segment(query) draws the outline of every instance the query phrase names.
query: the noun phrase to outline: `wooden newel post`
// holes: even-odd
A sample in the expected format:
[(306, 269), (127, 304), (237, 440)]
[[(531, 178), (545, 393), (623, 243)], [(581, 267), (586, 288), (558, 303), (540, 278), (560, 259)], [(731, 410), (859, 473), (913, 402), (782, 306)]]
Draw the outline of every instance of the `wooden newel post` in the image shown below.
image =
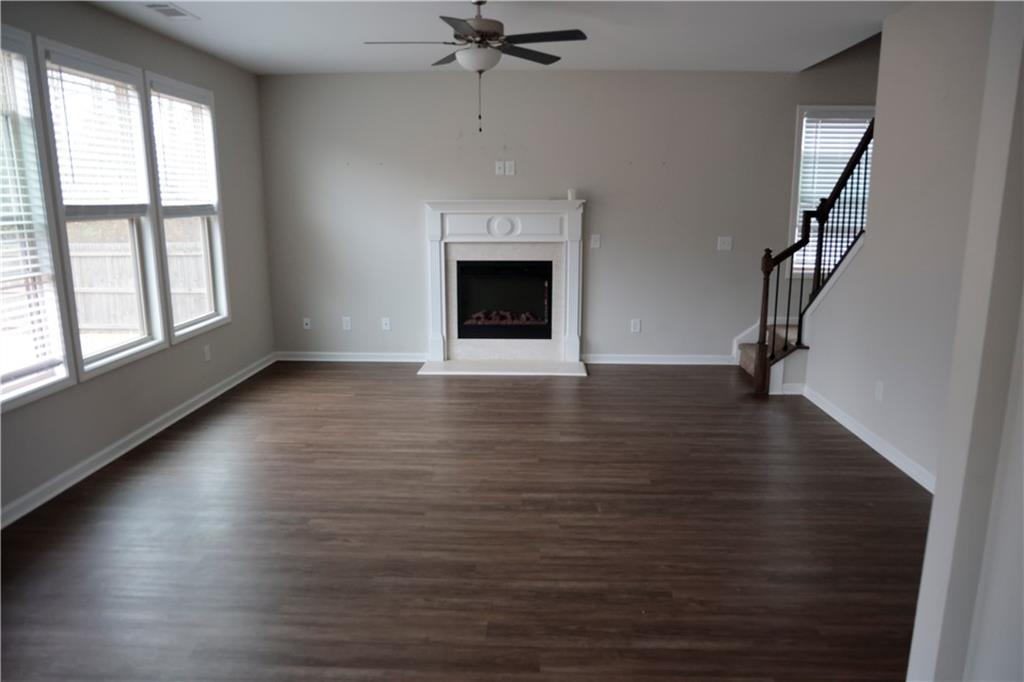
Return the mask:
[(772, 249), (765, 249), (761, 265), (763, 280), (760, 315), (754, 378), (755, 392), (763, 394), (767, 394), (769, 383), (768, 379), (767, 332), (769, 296), (769, 285), (770, 277), (773, 267)]

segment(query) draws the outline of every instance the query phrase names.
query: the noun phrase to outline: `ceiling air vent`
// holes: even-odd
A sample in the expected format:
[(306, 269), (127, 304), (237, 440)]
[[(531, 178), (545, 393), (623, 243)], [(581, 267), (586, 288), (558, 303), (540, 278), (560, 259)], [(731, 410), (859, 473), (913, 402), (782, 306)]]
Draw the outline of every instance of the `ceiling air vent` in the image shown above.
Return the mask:
[(196, 20), (198, 17), (179, 6), (173, 3), (147, 3), (146, 7), (157, 12), (165, 17), (172, 19), (187, 19)]

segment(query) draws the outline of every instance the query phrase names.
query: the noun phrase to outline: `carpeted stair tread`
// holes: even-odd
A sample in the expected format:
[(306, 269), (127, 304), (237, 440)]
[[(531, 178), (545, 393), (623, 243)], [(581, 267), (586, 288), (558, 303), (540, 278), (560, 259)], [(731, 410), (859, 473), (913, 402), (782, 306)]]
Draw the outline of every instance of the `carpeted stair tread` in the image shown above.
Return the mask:
[[(796, 325), (791, 325), (788, 330), (788, 334), (785, 326), (774, 327), (770, 325), (767, 340), (769, 350), (771, 354), (771, 334), (775, 334), (775, 354), (780, 354), (791, 347), (797, 345), (799, 333)], [(747, 373), (753, 376), (755, 371), (757, 351), (757, 342), (739, 344), (739, 364)]]

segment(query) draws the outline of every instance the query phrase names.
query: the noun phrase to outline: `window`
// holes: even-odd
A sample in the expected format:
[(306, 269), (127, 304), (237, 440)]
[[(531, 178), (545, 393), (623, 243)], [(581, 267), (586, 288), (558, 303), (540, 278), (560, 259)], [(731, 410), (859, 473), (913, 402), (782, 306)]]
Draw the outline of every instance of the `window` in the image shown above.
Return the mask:
[(224, 318), (226, 310), (220, 252), (218, 200), (213, 133), (212, 96), (208, 93), (161, 77), (151, 77), (151, 105), (168, 280), (174, 331), (176, 336)]
[(176, 327), (206, 318), (216, 312), (214, 299), (208, 217), (167, 218), (164, 224), (173, 317)]
[(125, 347), (147, 336), (146, 317), (140, 277), (141, 267), (136, 226), (132, 219), (69, 221), (66, 227), (77, 313), (77, 321), (83, 358), (95, 357), (113, 349)]
[[(803, 212), (816, 209), (821, 199), (829, 195), (864, 134), (874, 114), (872, 107), (808, 107), (800, 109), (798, 164), (795, 182), (795, 212), (793, 219), (795, 240), (800, 240)], [(794, 268), (812, 273), (815, 266), (817, 239), (817, 222), (811, 221), (811, 243), (796, 254)]]
[(4, 27), (4, 45), (0, 59), (0, 108), (2, 115), (0, 134), (0, 321), (0, 396), (7, 405), (12, 399), (69, 379), (63, 335), (59, 282), (56, 272), (42, 180), (42, 171), (37, 144), (30, 77), (30, 39)]
[(4, 411), (153, 352), (229, 321), (214, 140), (212, 93), (38, 37), (38, 54), (31, 35), (4, 25), (0, 58), (0, 355), (0, 398)]
[(46, 72), (53, 139), (64, 218), (64, 229), (74, 297), (75, 323), (81, 360), (86, 371), (163, 340), (154, 257), (155, 249), (151, 219), (149, 181), (140, 95), (142, 72), (73, 51), (51, 48), (46, 51)]

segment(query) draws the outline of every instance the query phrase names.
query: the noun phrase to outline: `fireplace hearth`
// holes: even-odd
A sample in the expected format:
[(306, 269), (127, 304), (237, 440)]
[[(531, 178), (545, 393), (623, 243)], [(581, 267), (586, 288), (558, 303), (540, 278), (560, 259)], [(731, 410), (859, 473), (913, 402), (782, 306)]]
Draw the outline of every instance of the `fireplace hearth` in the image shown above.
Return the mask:
[(459, 339), (551, 339), (552, 261), (478, 261), (460, 260), (457, 264), (457, 330)]

